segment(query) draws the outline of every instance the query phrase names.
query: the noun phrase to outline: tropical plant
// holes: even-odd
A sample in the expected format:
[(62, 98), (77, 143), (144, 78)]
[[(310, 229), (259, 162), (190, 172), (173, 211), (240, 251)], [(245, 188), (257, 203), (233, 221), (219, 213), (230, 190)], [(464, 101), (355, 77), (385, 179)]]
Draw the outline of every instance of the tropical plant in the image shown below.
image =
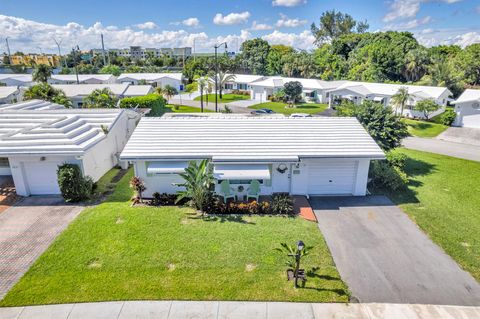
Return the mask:
[(86, 108), (115, 108), (119, 100), (117, 96), (108, 88), (104, 88), (102, 89), (98, 89), (94, 90), (91, 94), (85, 97), (83, 101)]
[(286, 215), (290, 215), (294, 213), (294, 201), (292, 197), (287, 193), (276, 193), (272, 195), (271, 206), (271, 213), (273, 214)]
[(424, 116), (428, 121), (430, 113), (436, 111), (441, 107), (434, 101), (429, 99), (425, 99), (425, 100), (418, 101), (413, 107), (414, 110), (418, 111), (423, 113)]
[(37, 65), (32, 75), (32, 80), (37, 82), (46, 83), (51, 76), (52, 74), (52, 68), (49, 66), (44, 64), (40, 64), (38, 65)]
[(403, 113), (404, 109), (410, 98), (410, 95), (407, 87), (400, 87), (397, 92), (397, 93), (392, 96), (391, 101), (393, 105), (397, 108), (400, 107), (401, 111), (400, 112), (400, 116), (403, 116)]
[(172, 86), (167, 84), (163, 88), (159, 87), (156, 89), (157, 93), (161, 95), (166, 99), (166, 100), (168, 104), (169, 99), (178, 93), (177, 89)]
[(284, 86), (283, 90), (286, 98), (289, 104), (292, 105), (299, 101), (301, 99), (301, 95), (303, 90), (303, 88), (302, 84), (298, 81), (292, 81), (284, 84)]
[(62, 90), (56, 89), (47, 83), (39, 83), (39, 84), (29, 87), (25, 92), (22, 99), (27, 100), (38, 99), (55, 103), (63, 105), (68, 108), (72, 107), (72, 102), (65, 94)]
[(212, 167), (209, 160), (205, 159), (199, 162), (195, 161), (190, 161), (186, 170), (178, 175), (183, 178), (184, 182), (176, 185), (185, 189), (178, 191), (177, 203), (185, 199), (189, 199), (189, 204), (204, 214), (206, 205), (209, 200), (212, 196), (212, 191), (211, 189), (214, 184), (214, 180), (212, 171)]
[[(286, 255), (287, 258), (285, 263), (288, 268), (294, 269), (296, 266), (296, 261), (295, 257), (297, 253), (297, 247), (292, 245), (288, 245), (287, 243), (280, 243), (280, 247), (275, 248), (275, 250), (285, 255)], [(300, 257), (305, 257), (309, 255), (311, 250), (314, 247), (310, 246), (308, 247), (304, 247), (300, 252), (299, 250)]]
[(66, 163), (58, 167), (57, 172), (57, 177), (58, 183), (62, 196), (66, 202), (77, 202), (85, 200), (89, 198), (92, 194), (94, 190), (95, 186), (93, 180), (89, 176), (84, 177), (78, 165)]
[(139, 202), (142, 202), (143, 198), (143, 193), (146, 189), (146, 187), (143, 180), (140, 178), (136, 176), (134, 176), (130, 179), (129, 183), (130, 187), (134, 190), (136, 194), (136, 195), (134, 196), (138, 198)]
[[(201, 112), (204, 112), (203, 94), (208, 83), (208, 79), (204, 77), (201, 77), (197, 79), (198, 86), (200, 93), (201, 108)], [(207, 99), (208, 101), (208, 97), (207, 95)]]
[(228, 74), (224, 72), (220, 71), (219, 71), (216, 77), (215, 75), (210, 78), (213, 83), (215, 83), (215, 78), (217, 78), (218, 91), (220, 99), (222, 98), (223, 90), (224, 85), (228, 82), (231, 82), (235, 80), (235, 75), (233, 74)]

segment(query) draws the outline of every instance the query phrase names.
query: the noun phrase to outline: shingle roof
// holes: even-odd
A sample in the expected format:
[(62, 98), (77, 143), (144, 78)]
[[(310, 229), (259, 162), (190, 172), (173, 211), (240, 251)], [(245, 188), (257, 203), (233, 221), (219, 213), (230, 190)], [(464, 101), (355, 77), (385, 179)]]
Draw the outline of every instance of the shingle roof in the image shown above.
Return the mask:
[(46, 101), (38, 100), (27, 100), (29, 101), (18, 102), (20, 103), (8, 104), (0, 105), (0, 111), (23, 110), (45, 110), (62, 109), (66, 108), (62, 105)]
[(466, 89), (454, 103), (454, 104), (461, 103), (469, 102), (480, 101), (480, 90), (470, 89)]
[(60, 109), (58, 110), (36, 111), (24, 110), (4, 111), (0, 112), (0, 155), (42, 154), (80, 155), (90, 147), (106, 137), (101, 126), (111, 129), (117, 118), (126, 110), (111, 109)]
[(295, 161), (299, 158), (318, 157), (347, 157), (384, 158), (383, 152), (355, 118), (269, 118), (257, 117), (249, 118), (236, 116), (232, 117), (225, 115), (224, 117), (172, 118), (142, 118), (122, 153), (120, 158), (127, 159), (189, 159), (210, 158), (216, 161), (278, 161), (291, 160)]

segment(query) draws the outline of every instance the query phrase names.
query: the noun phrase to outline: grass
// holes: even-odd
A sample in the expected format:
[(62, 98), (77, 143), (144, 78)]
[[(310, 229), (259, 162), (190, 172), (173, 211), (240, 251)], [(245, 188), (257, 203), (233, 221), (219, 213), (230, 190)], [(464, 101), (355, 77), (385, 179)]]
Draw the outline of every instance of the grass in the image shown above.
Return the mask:
[[(173, 113), (171, 112), (178, 113), (199, 113), (201, 112), (201, 108), (199, 108), (191, 106), (181, 105), (177, 105), (179, 109), (175, 109), (173, 104), (167, 104), (165, 113)], [(213, 112), (213, 111), (205, 109), (204, 107), (204, 112)]]
[(437, 136), (448, 128), (448, 126), (441, 124), (430, 122), (418, 120), (406, 119), (402, 120), (407, 124), (407, 128), (409, 133), (414, 136), (428, 138), (436, 137)]
[(480, 216), (479, 212), (480, 202), (479, 189), (480, 173), (480, 162), (471, 161), (440, 155), (413, 150), (401, 149), (402, 152), (409, 156), (406, 167), (406, 171), (409, 176), (408, 190), (386, 193), (389, 197), (407, 213), (432, 240), (438, 244), (478, 281), (480, 281)]
[(105, 174), (96, 182), (97, 186), (96, 192), (100, 195), (110, 190), (113, 185), (112, 180), (121, 170), (120, 168), (114, 167)]
[[(1, 302), (0, 306), (9, 306), (116, 300), (150, 300), (163, 299), (172, 300), (262, 300), (328, 302), (347, 302), (349, 294), (336, 269), (328, 249), (316, 224), (299, 218), (273, 216), (246, 216), (202, 217), (189, 208), (167, 207), (130, 207), (131, 191), (127, 185), (132, 174), (131, 170), (119, 183), (114, 193), (102, 204), (85, 210), (56, 240), (6, 296)], [(310, 272), (305, 288), (293, 289), (293, 282), (287, 282), (285, 272), (285, 256), (274, 250), (282, 242), (293, 244), (300, 238), (309, 246), (314, 246), (310, 255), (302, 259), (302, 267)]]
[[(221, 99), (219, 95), (218, 96), (218, 102), (221, 103), (227, 103), (240, 100), (249, 100), (250, 96), (249, 95), (235, 94), (223, 94)], [(209, 102), (215, 102), (215, 94), (210, 94), (202, 96), (204, 101), (206, 101), (207, 97)], [(193, 99), (196, 101), (200, 101), (200, 96), (197, 97)]]
[(328, 104), (322, 104), (308, 103), (298, 104), (293, 108), (288, 108), (286, 103), (276, 102), (268, 102), (262, 103), (248, 107), (252, 109), (257, 109), (268, 108), (276, 112), (281, 114), (290, 115), (294, 113), (301, 113), (314, 114), (319, 113), (324, 111), (328, 108)]

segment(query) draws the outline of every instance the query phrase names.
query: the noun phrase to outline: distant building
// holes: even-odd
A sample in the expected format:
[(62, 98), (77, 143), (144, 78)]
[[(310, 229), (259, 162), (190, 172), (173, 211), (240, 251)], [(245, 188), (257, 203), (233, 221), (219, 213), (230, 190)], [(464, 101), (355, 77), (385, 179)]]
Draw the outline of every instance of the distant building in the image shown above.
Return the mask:
[(47, 65), (54, 67), (59, 66), (61, 62), (61, 57), (57, 55), (53, 54), (16, 54), (11, 56), (11, 61), (10, 61), (12, 65), (22, 65), (31, 66), (38, 65), (42, 64)]
[[(192, 47), (174, 48), (143, 48), (139, 46), (130, 46), (130, 48), (118, 49), (109, 49), (104, 51), (107, 53), (113, 53), (119, 56), (126, 57), (139, 60), (148, 58), (149, 56), (156, 57), (160, 57), (166, 55), (172, 57), (188, 57), (192, 55)], [(93, 49), (92, 51), (94, 55), (102, 55), (102, 49)]]

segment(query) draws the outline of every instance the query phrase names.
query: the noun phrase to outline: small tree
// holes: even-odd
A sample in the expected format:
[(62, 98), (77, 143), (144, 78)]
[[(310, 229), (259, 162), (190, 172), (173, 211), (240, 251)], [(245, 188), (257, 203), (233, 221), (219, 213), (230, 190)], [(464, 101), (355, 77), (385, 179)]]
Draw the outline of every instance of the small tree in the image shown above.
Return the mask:
[(91, 94), (84, 98), (84, 103), (86, 108), (115, 108), (119, 99), (109, 88), (105, 88), (99, 89), (94, 90)]
[(401, 109), (400, 116), (403, 116), (403, 111), (410, 97), (408, 90), (409, 89), (405, 87), (401, 87), (397, 92), (395, 95), (393, 95), (391, 99), (393, 104), (398, 108), (399, 106)]
[[(219, 72), (217, 75), (217, 81), (219, 97), (221, 99), (223, 96), (223, 88), (226, 83), (229, 82), (233, 81), (235, 79), (235, 75), (231, 74), (226, 74), (225, 72), (219, 71)], [(212, 82), (215, 83), (215, 76), (212, 76), (211, 79)]]
[(51, 67), (47, 65), (43, 64), (39, 64), (35, 69), (32, 75), (33, 82), (34, 81), (43, 83), (47, 83), (48, 79), (51, 77), (52, 71)]
[(418, 111), (423, 113), (426, 119), (428, 120), (431, 112), (437, 111), (440, 107), (435, 101), (428, 99), (424, 100), (418, 101), (414, 107), (414, 110)]
[[(202, 114), (204, 110), (203, 95), (204, 91), (207, 85), (207, 81), (208, 81), (205, 77), (201, 77), (197, 79), (198, 86), (200, 93), (201, 109)], [(208, 97), (207, 95), (207, 99), (208, 101)]]
[(292, 81), (284, 84), (284, 89), (285, 96), (287, 99), (287, 103), (292, 106), (301, 99), (301, 95), (303, 90), (302, 84), (298, 81)]
[(164, 86), (166, 87), (161, 88), (157, 88), (157, 93), (163, 96), (167, 101), (167, 104), (170, 99), (170, 98), (179, 93), (178, 92), (177, 89), (168, 84)]
[(136, 195), (134, 196), (138, 197), (139, 201), (142, 202), (143, 196), (142, 197), (144, 190), (145, 192), (146, 188), (142, 179), (136, 176), (133, 176), (130, 181), (129, 183), (131, 188), (135, 191)]
[(190, 199), (190, 205), (205, 214), (205, 209), (208, 201), (212, 195), (211, 187), (214, 185), (214, 180), (211, 166), (209, 160), (206, 159), (199, 162), (193, 161), (189, 162), (189, 166), (185, 170), (185, 172), (178, 174), (184, 179), (183, 183), (176, 185), (186, 189), (178, 192), (177, 203), (186, 198)]

